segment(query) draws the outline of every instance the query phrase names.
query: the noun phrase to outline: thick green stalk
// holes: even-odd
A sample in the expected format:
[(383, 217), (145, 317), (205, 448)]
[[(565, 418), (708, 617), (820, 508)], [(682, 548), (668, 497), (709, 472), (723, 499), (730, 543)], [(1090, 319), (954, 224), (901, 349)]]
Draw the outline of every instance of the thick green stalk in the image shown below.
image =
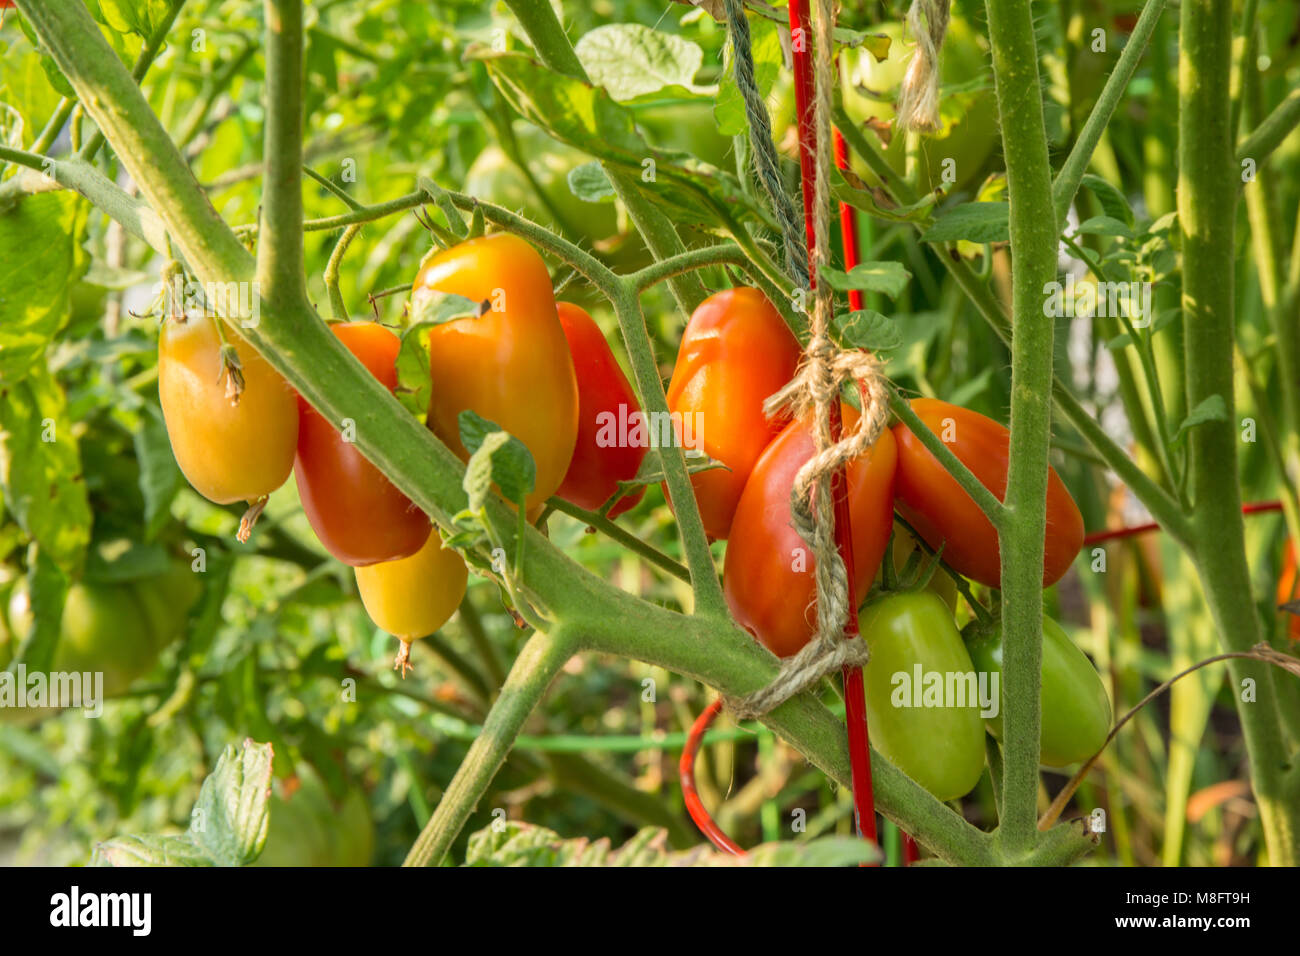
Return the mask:
[(264, 126), (263, 159), (264, 167), (262, 204), (257, 257), (257, 277), (261, 294), (273, 299), (305, 298), (305, 280), (302, 221), (304, 217), (302, 196), (304, 45), (302, 0), (265, 0), (266, 36), (266, 122)]
[(1247, 159), (1253, 159), (1258, 167), (1282, 142), (1300, 122), (1300, 89), (1291, 91), (1288, 95), (1259, 125), (1241, 144), (1236, 154), (1238, 162)]
[[(1233, 268), (1235, 209), (1240, 179), (1233, 154), (1230, 125), (1231, 11), (1228, 0), (1183, 0), (1180, 30), (1179, 90), (1180, 94), (1178, 211), (1182, 240), (1187, 405), (1192, 408), (1215, 395), (1228, 407), (1227, 420), (1206, 422), (1189, 433), (1189, 488), (1194, 505), (1190, 517), (1194, 557), (1225, 650), (1245, 651), (1262, 638), (1246, 558), (1237, 457), (1237, 422), (1234, 409), (1233, 354), (1234, 335)], [(1255, 697), (1237, 706), (1251, 760), (1251, 776), (1271, 864), (1293, 866), (1300, 862), (1300, 796), (1295, 765), (1282, 736), (1271, 668), (1260, 662), (1237, 659), (1228, 662), (1233, 685), (1240, 690), (1246, 680), (1254, 681)]]
[(516, 659), (484, 724), (483, 731), (471, 745), (463, 761), (405, 860), (405, 866), (438, 865), (446, 854), (507, 756), (516, 737), (556, 676), (577, 649), (576, 642), (558, 630), (550, 634), (535, 632)]
[(1009, 460), (1004, 519), (999, 532), (1004, 647), (1003, 678), (1004, 754), (1003, 811), (997, 837), (1007, 855), (1028, 854), (1036, 842), (1036, 805), (1038, 786), (1043, 578), (1054, 326), (1044, 307), (1044, 289), (1056, 279), (1057, 230), (1055, 217), (1043, 212), (1052, 209), (1052, 188), (1032, 14), (1028, 0), (987, 0), (996, 90), (1007, 169), (1013, 273), (1013, 322)]

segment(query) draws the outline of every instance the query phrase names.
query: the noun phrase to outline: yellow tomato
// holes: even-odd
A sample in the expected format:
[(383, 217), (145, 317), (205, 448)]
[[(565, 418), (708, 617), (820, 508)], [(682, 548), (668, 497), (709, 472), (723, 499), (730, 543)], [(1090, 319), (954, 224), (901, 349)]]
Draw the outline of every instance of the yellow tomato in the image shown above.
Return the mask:
[(237, 353), (242, 371), (243, 389), (236, 404), (226, 395), (226, 377), (221, 360), (221, 343), (213, 318), (201, 317), (184, 321), (168, 320), (161, 330), (159, 345), (159, 393), (166, 426), (176, 460), (189, 483), (204, 497), (219, 504), (258, 500), (283, 484), (292, 469), (298, 433), (298, 413), (295, 392), (269, 364), (231, 328), (226, 337)]
[(402, 643), (395, 666), (401, 670), (407, 669), (410, 642), (436, 632), (455, 612), (466, 592), (467, 572), (464, 562), (455, 551), (444, 549), (440, 535), (435, 528), (420, 550), (408, 557), (354, 568), (362, 603), (376, 626), (396, 636)]
[(531, 513), (559, 488), (570, 464), (577, 436), (578, 394), (572, 357), (558, 316), (549, 275), (541, 257), (527, 242), (509, 234), (499, 233), (467, 241), (427, 258), (413, 286), (411, 301), (413, 311), (436, 293), (456, 295), (489, 306), (482, 316), (459, 319), (434, 326), (429, 335), (432, 390), (428, 423), (437, 436), (463, 460), (469, 455), (460, 441), (458, 415), (467, 408), (498, 425), (528, 446), (536, 464), (536, 485), (526, 504)]

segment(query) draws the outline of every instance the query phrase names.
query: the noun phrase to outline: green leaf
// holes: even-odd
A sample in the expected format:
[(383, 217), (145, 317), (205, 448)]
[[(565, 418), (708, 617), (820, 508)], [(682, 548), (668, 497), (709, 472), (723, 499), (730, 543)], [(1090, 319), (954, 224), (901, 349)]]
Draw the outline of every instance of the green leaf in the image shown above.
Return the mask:
[[(784, 65), (780, 29), (777, 24), (763, 17), (749, 16), (755, 80), (761, 96), (768, 97)], [(726, 137), (748, 132), (749, 124), (742, 95), (735, 81), (733, 46), (728, 42), (725, 50), (723, 72), (714, 104), (714, 119), (720, 133)]]
[(477, 867), (527, 866), (542, 867), (676, 867), (699, 866), (742, 867), (763, 866), (849, 866), (878, 861), (880, 852), (868, 841), (845, 837), (828, 837), (801, 843), (786, 842), (763, 844), (741, 857), (719, 852), (707, 844), (681, 851), (673, 851), (669, 846), (665, 829), (644, 827), (618, 849), (613, 849), (608, 838), (592, 841), (586, 838), (564, 839), (550, 829), (525, 823), (509, 822), (502, 827), (490, 826), (469, 836), (465, 865)]
[(477, 302), (459, 295), (424, 289), (413, 297), (414, 305), (411, 316), (412, 326), (407, 330), (408, 334), (417, 326), (432, 326), (467, 318), (478, 318), (491, 309), (491, 302), (487, 300)]
[(22, 528), (65, 573), (72, 576), (79, 570), (90, 535), (91, 515), (76, 437), (67, 415), (65, 395), (53, 377), (43, 370), (0, 390), (0, 484), (9, 510)]
[(218, 865), (241, 866), (251, 862), (259, 855), (266, 838), (269, 818), (269, 803), (273, 753), (271, 745), (245, 740), (242, 747), (227, 746), (216, 767), (203, 783), (192, 816), (191, 833), (197, 846)]
[(1134, 215), (1127, 199), (1119, 189), (1110, 183), (1094, 174), (1089, 173), (1082, 176), (1081, 185), (1091, 191), (1098, 201), (1105, 215), (1122, 222), (1131, 227), (1135, 224)]
[(171, 565), (167, 551), (161, 544), (147, 544), (134, 541), (129, 538), (115, 538), (104, 541), (98, 541), (89, 553), (83, 579), (98, 582), (123, 582), (159, 576), (166, 573)]
[(681, 223), (720, 225), (719, 209), (728, 208), (735, 219), (775, 225), (768, 214), (743, 192), (734, 176), (689, 158), (649, 147), (637, 129), (632, 111), (614, 100), (604, 89), (556, 72), (523, 54), (497, 52), (479, 44), (468, 48), (465, 58), (482, 62), (508, 105), (525, 119), (549, 133), (553, 138), (636, 176), (637, 186)]
[(1207, 397), (1194, 408), (1182, 422), (1174, 436), (1173, 440), (1175, 444), (1181, 443), (1190, 429), (1211, 422), (1223, 422), (1228, 420), (1226, 404), (1222, 396), (1216, 394)]
[(894, 206), (881, 189), (857, 188), (847, 180), (840, 170), (832, 170), (832, 194), (835, 199), (861, 210), (876, 218), (897, 222), (913, 222), (925, 219), (934, 201), (934, 194), (928, 194), (911, 204), (903, 206)]
[(965, 240), (976, 243), (1009, 242), (1009, 202), (967, 202), (954, 207), (939, 216), (921, 238), (925, 242), (936, 242)]
[(195, 867), (214, 866), (213, 860), (188, 837), (169, 835), (154, 835), (134, 836), (129, 835), (115, 838), (96, 844), (90, 862), (90, 866), (107, 867)]
[[(402, 334), (398, 355), (395, 362), (398, 384), (395, 394), (401, 404), (419, 420), (424, 421), (427, 415), (431, 394), (431, 374), (427, 338), (430, 327), (439, 323), (432, 319), (422, 319), (409, 326)], [(417, 313), (425, 314), (424, 308), (417, 308)], [(429, 311), (436, 312), (438, 307), (434, 306)]]
[(1109, 216), (1104, 215), (1090, 218), (1079, 225), (1076, 231), (1076, 235), (1086, 235), (1091, 234), (1122, 237), (1128, 239), (1134, 238), (1134, 231), (1122, 221)]
[(572, 194), (585, 202), (612, 202), (615, 196), (615, 191), (600, 163), (594, 160), (572, 168), (567, 175), (567, 183)]
[(1149, 226), (1147, 231), (1152, 235), (1164, 233), (1171, 231), (1176, 227), (1178, 212), (1170, 212), (1158, 218)]
[(860, 290), (866, 292), (880, 292), (894, 300), (901, 294), (912, 275), (897, 261), (874, 261), (860, 263), (847, 272), (830, 268), (823, 268), (821, 275), (836, 291)]
[(139, 485), (144, 502), (144, 538), (151, 541), (170, 519), (171, 504), (183, 484), (183, 477), (174, 457), (164, 423), (151, 408), (142, 418), (141, 425), (132, 435), (139, 468)]
[(522, 442), (470, 409), (466, 409), (458, 415), (459, 432), (462, 443), (471, 453), (462, 485), (469, 498), (469, 508), (475, 512), (481, 508), (492, 485), (496, 484), (504, 497), (521, 507), (536, 484), (536, 466), (532, 454)]
[(615, 101), (624, 101), (675, 86), (694, 91), (692, 80), (703, 64), (703, 52), (698, 45), (684, 38), (635, 23), (601, 25), (587, 32), (577, 42), (574, 49), (592, 82), (606, 89)]
[(847, 345), (872, 351), (883, 351), (897, 348), (903, 343), (903, 338), (896, 322), (880, 313), (873, 310), (864, 309), (838, 315), (835, 320), (835, 329), (841, 341)]
[(76, 237), (80, 235), (87, 208), (74, 193), (64, 191), (32, 195), (0, 219), (0, 384), (9, 384), (21, 379), (37, 364), (56, 331), (68, 320), (71, 288), (86, 266)]

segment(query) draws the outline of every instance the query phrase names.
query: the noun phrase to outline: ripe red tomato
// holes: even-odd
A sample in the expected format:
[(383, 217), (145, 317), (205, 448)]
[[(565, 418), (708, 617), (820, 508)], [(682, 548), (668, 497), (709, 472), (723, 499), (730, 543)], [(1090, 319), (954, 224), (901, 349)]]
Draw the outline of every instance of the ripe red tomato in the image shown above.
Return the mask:
[(469, 457), (460, 439), (458, 414), (466, 408), (493, 422), (527, 445), (536, 465), (536, 484), (526, 504), (532, 514), (558, 489), (568, 469), (576, 442), (579, 400), (572, 359), (556, 311), (549, 274), (539, 254), (526, 241), (504, 232), (466, 241), (428, 257), (414, 283), (410, 302), (414, 309), (439, 292), (491, 304), (481, 317), (457, 319), (434, 326), (429, 335), (432, 388), (428, 422), (435, 434), (464, 461)]
[[(646, 445), (620, 440), (622, 422), (634, 426), (641, 411), (636, 395), (599, 328), (589, 314), (577, 305), (560, 301), (557, 305), (559, 319), (572, 355), (579, 396), (577, 437), (572, 460), (556, 495), (587, 510), (596, 510), (617, 491), (617, 483), (635, 477), (646, 453)], [(608, 514), (612, 518), (633, 507), (644, 495), (642, 488), (618, 500)]]
[[(299, 438), (295, 470), (299, 494), (309, 521), (325, 549), (341, 561), (356, 567), (413, 555), (427, 540), (431, 526), (428, 518), (353, 445), (356, 423), (342, 422), (344, 433), (299, 397)], [(331, 330), (358, 360), (390, 391), (397, 387), (395, 363), (401, 342), (394, 333), (376, 323), (362, 321), (332, 324)]]
[[(994, 588), (1000, 587), (1000, 561), (997, 533), (985, 515), (913, 433), (901, 422), (892, 429), (898, 442), (897, 510), (932, 548), (943, 546), (942, 559), (952, 568), (972, 579)], [(910, 403), (914, 412), (1000, 501), (1005, 497), (1010, 432), (996, 421), (972, 411), (934, 399), (917, 399)], [(1049, 465), (1043, 586), (1050, 586), (1063, 576), (1082, 546), (1084, 531), (1082, 516), (1060, 477)]]
[(209, 500), (219, 504), (258, 500), (276, 490), (289, 477), (298, 436), (298, 418), (294, 392), (279, 374), (235, 331), (227, 327), (226, 336), (240, 360), (244, 386), (237, 403), (227, 397), (218, 330), (212, 317), (194, 317), (186, 320), (168, 319), (160, 331), (158, 364), (160, 401), (169, 438), (178, 465), (193, 488)]
[[(793, 422), (769, 445), (755, 465), (735, 513), (724, 562), (724, 594), (735, 619), (779, 657), (789, 657), (802, 648), (815, 632), (815, 561), (806, 544), (791, 525), (790, 495), (798, 469), (813, 455), (814, 442), (806, 422)], [(865, 595), (887, 549), (893, 518), (893, 499), (896, 452), (894, 436), (886, 429), (869, 454), (851, 463), (848, 472), (855, 588), (859, 596)], [(851, 406), (842, 406), (844, 428), (855, 426), (859, 414)]]
[(686, 326), (667, 393), (668, 406), (685, 447), (698, 449), (728, 467), (699, 472), (691, 477), (706, 532), (714, 539), (727, 539), (745, 483), (763, 451), (787, 423), (788, 419), (767, 420), (762, 403), (791, 380), (801, 355), (798, 343), (773, 305), (755, 288), (736, 288), (717, 293), (700, 304)]
[[(1276, 595), (1276, 603), (1280, 605), (1300, 599), (1300, 578), (1297, 574), (1297, 556), (1294, 542), (1288, 540), (1285, 549), (1282, 572), (1279, 577)], [(1287, 632), (1290, 640), (1300, 642), (1300, 615), (1283, 611), (1287, 619)]]

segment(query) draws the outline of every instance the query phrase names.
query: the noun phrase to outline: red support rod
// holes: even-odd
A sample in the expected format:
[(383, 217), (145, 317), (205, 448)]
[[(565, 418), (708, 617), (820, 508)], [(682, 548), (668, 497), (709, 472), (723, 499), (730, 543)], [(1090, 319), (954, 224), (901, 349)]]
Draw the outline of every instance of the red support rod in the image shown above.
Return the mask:
[[(814, 202), (817, 149), (812, 100), (814, 90), (812, 61), (809, 50), (811, 36), (809, 0), (790, 0), (789, 7), (799, 140), (802, 193), (808, 249), (810, 286), (815, 290), (817, 281), (813, 265), (815, 249), (814, 220), (816, 212)], [(843, 673), (846, 719), (854, 800), (858, 830), (862, 836), (875, 842), (877, 838), (864, 688), (860, 668), (846, 667)], [(847, 573), (849, 612), (845, 627), (845, 637), (850, 640), (859, 636), (854, 581), (854, 566), (846, 476), (842, 470), (833, 475), (831, 486), (834, 500), (836, 543)], [(835, 402), (830, 409), (829, 422), (832, 441), (838, 441), (842, 433), (840, 406)]]

